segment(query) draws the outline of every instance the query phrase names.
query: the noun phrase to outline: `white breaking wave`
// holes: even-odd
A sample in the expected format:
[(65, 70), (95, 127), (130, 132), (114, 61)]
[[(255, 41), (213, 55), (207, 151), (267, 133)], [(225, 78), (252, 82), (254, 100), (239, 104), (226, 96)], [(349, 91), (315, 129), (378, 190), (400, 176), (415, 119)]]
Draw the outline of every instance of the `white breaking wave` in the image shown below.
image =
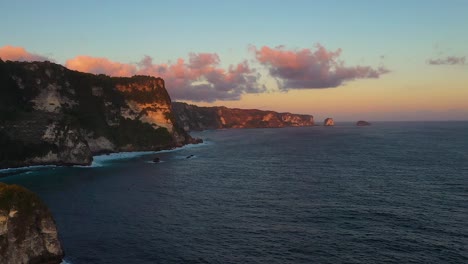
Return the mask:
[[(75, 165), (71, 167), (86, 168), (91, 168), (100, 167), (104, 166), (106, 162), (114, 160), (128, 159), (137, 157), (145, 155), (161, 153), (173, 152), (181, 150), (195, 148), (213, 144), (209, 142), (204, 141), (203, 143), (185, 145), (181, 147), (168, 150), (154, 151), (125, 152), (112, 153), (93, 156), (93, 163), (89, 166)], [(56, 168), (61, 166), (53, 165), (36, 165), (32, 166), (28, 166), (15, 168), (10, 168), (0, 169), (0, 173), (15, 172), (34, 170), (48, 168)]]
[(93, 157), (93, 161), (91, 166), (79, 166), (82, 167), (102, 167), (106, 162), (115, 160), (128, 159), (134, 158), (146, 155), (164, 153), (172, 152), (200, 147), (212, 144), (213, 143), (204, 141), (203, 143), (195, 144), (191, 144), (185, 145), (181, 147), (167, 150), (155, 151), (150, 151), (128, 152), (122, 152), (106, 154), (98, 155)]
[(0, 173), (7, 172), (18, 172), (26, 170), (32, 170), (44, 168), (55, 168), (59, 166), (53, 165), (35, 165), (33, 166), (29, 166), (14, 168), (10, 168), (0, 169)]
[[(105, 165), (103, 163), (110, 161), (116, 160), (127, 159), (133, 158), (145, 155), (157, 153), (158, 152), (152, 151), (142, 151), (140, 152), (122, 152), (106, 154), (95, 156), (93, 157), (93, 161), (90, 167), (100, 167)], [(83, 166), (81, 167), (85, 167), (87, 166)]]

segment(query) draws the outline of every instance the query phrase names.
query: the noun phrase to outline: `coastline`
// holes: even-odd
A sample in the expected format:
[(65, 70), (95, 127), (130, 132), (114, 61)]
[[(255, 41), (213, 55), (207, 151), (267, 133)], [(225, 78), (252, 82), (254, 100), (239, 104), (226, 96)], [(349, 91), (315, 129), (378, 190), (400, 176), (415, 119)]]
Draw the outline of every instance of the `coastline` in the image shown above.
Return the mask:
[(109, 161), (116, 160), (128, 159), (147, 155), (172, 152), (181, 150), (193, 147), (202, 146), (208, 144), (209, 142), (204, 141), (200, 143), (192, 143), (183, 145), (179, 147), (168, 148), (168, 149), (141, 151), (128, 151), (114, 152), (102, 154), (103, 153), (93, 155), (93, 161), (88, 165), (72, 164), (68, 165), (58, 164), (38, 164), (23, 166), (4, 168), (0, 168), (0, 178), (11, 176), (28, 171), (40, 169), (61, 168), (65, 167), (84, 168), (93, 168), (105, 166), (104, 164)]

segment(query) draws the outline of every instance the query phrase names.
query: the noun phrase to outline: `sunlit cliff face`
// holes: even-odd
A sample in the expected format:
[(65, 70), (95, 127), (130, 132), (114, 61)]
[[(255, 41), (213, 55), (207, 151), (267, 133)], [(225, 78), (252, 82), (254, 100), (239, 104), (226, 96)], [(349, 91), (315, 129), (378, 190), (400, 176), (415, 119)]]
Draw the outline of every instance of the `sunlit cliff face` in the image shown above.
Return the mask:
[(165, 89), (164, 81), (160, 78), (152, 78), (152, 79), (139, 82), (134, 82), (127, 84), (120, 84), (116, 85), (116, 89), (128, 95), (126, 101), (128, 108), (121, 108), (121, 115), (126, 118), (133, 119), (138, 119), (143, 122), (150, 124), (155, 128), (162, 127), (166, 128), (169, 132), (173, 133), (174, 125), (171, 119), (171, 108), (170, 99)]

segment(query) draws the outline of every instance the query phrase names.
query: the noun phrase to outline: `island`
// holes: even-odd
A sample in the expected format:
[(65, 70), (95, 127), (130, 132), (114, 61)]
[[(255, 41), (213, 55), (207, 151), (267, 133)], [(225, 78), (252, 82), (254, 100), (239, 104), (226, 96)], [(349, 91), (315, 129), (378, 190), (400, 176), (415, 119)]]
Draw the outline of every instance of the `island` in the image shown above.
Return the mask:
[(360, 120), (361, 121), (357, 121), (356, 125), (359, 126), (368, 126), (372, 124), (366, 121)]
[(324, 121), (324, 126), (333, 126), (335, 125), (334, 122), (333, 118), (326, 118)]

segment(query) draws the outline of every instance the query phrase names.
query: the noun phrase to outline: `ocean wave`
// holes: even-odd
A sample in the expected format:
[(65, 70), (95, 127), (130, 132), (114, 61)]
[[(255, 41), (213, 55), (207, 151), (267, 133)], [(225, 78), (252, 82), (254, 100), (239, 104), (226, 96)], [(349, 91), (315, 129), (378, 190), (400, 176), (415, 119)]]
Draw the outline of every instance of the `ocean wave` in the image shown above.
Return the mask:
[(167, 150), (155, 151), (150, 151), (128, 152), (122, 152), (107, 154), (98, 155), (93, 157), (93, 163), (89, 166), (80, 166), (83, 167), (100, 167), (104, 166), (104, 163), (111, 161), (117, 160), (128, 159), (134, 158), (147, 155), (164, 153), (173, 152), (205, 146), (213, 144), (210, 142), (206, 142), (196, 144), (191, 144), (176, 148)]
[[(167, 150), (155, 151), (148, 151), (126, 152), (120, 152), (93, 156), (93, 160), (92, 164), (88, 166), (80, 165), (76, 165), (70, 166), (76, 168), (90, 168), (103, 167), (107, 162), (115, 160), (129, 159), (138, 157), (146, 155), (162, 153), (173, 152), (188, 149), (196, 148), (213, 144), (212, 142), (208, 141), (204, 141), (203, 143), (195, 144), (191, 144), (185, 145), (181, 147), (176, 148)], [(0, 174), (15, 173), (21, 173), (25, 171), (32, 171), (42, 169), (47, 169), (61, 167), (57, 165), (35, 165), (31, 166), (27, 166), (14, 168), (8, 168), (0, 169)]]
[(31, 166), (27, 166), (14, 168), (10, 168), (0, 169), (0, 173), (12, 173), (26, 171), (41, 169), (54, 168), (59, 167), (56, 165), (35, 165)]
[(116, 160), (127, 159), (133, 158), (145, 155), (157, 153), (156, 151), (140, 151), (138, 152), (122, 152), (114, 153), (99, 155), (93, 157), (93, 161), (90, 167), (98, 167), (103, 166), (103, 163), (110, 161)]

